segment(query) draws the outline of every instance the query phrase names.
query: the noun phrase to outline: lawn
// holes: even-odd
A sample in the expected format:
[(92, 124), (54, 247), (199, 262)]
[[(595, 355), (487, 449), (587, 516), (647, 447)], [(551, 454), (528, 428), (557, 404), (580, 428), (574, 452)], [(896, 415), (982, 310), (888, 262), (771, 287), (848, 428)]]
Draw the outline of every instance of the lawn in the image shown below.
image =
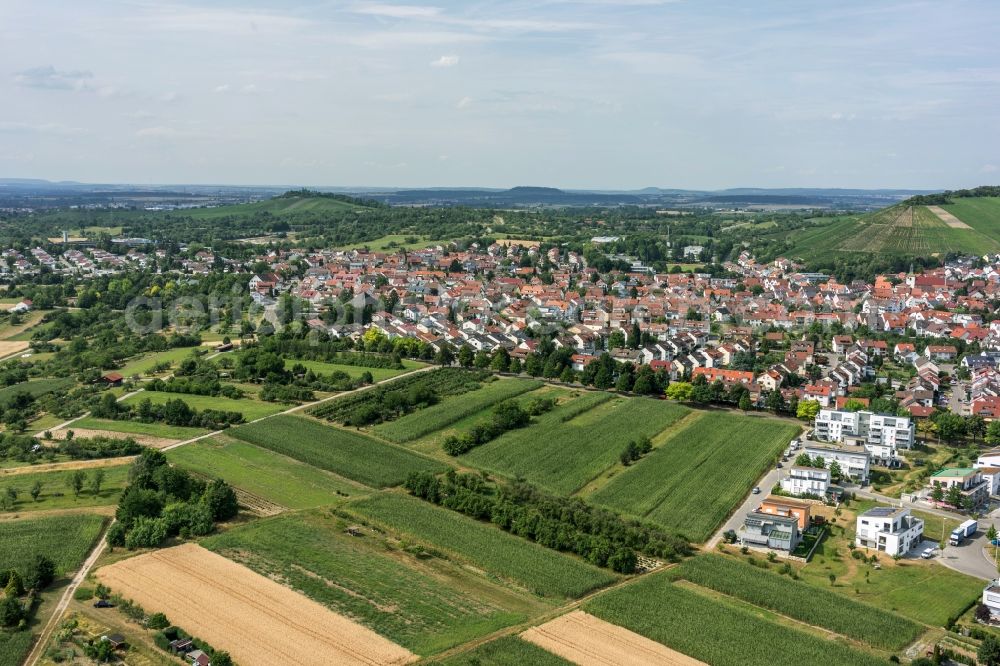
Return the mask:
[(181, 399), (191, 407), (200, 411), (207, 409), (242, 413), (246, 421), (252, 421), (261, 417), (271, 415), (287, 409), (285, 405), (260, 401), (248, 397), (236, 400), (219, 396), (207, 396), (154, 391), (143, 391), (125, 400), (123, 404), (136, 405), (147, 397), (155, 404), (162, 404), (170, 400)]
[(391, 493), (382, 493), (347, 505), (347, 509), (404, 534), (456, 555), (474, 566), (500, 578), (512, 581), (537, 594), (545, 597), (574, 598), (613, 582), (617, 576), (577, 559), (507, 533), (494, 526), (412, 497)]
[(583, 605), (583, 609), (605, 620), (626, 628), (714, 666), (801, 666), (807, 664), (822, 664), (826, 666), (873, 666), (886, 664), (885, 659), (768, 619), (743, 606), (712, 598), (671, 583), (668, 576), (653, 574), (628, 585), (598, 596)]
[(411, 472), (420, 471), (442, 472), (448, 469), (443, 464), (430, 460), (411, 452), (354, 432), (325, 425), (303, 417), (280, 415), (258, 423), (238, 427), (229, 431), (229, 435), (373, 487), (383, 487), (401, 484)]
[(0, 561), (4, 568), (14, 568), (23, 575), (37, 554), (47, 555), (56, 564), (57, 574), (62, 575), (76, 570), (95, 544), (105, 521), (101, 516), (77, 514), (51, 517), (0, 521)]
[(86, 417), (72, 424), (66, 429), (88, 429), (144, 435), (169, 439), (186, 440), (205, 434), (210, 431), (203, 429), (169, 425), (162, 423), (145, 423), (134, 421), (123, 421)]
[(912, 621), (870, 605), (849, 599), (835, 593), (732, 558), (711, 554), (688, 560), (670, 572), (671, 577), (685, 580), (812, 625), (818, 626), (882, 649), (899, 650), (910, 644), (922, 633), (924, 628)]
[(47, 378), (43, 379), (34, 379), (24, 382), (0, 388), (0, 403), (20, 393), (27, 393), (36, 398), (42, 395), (70, 387), (75, 383), (72, 378)]
[(800, 429), (797, 425), (764, 417), (753, 417), (723, 412), (704, 412), (675, 432), (649, 455), (618, 475), (589, 498), (594, 503), (641, 518), (683, 534), (695, 542), (704, 542), (743, 499)]
[[(81, 470), (84, 476), (83, 488), (78, 498), (69, 484), (70, 479), (74, 472), (67, 470), (0, 476), (0, 487), (4, 493), (10, 488), (17, 492), (14, 510), (18, 512), (29, 512), (43, 510), (115, 505), (127, 483), (129, 465), (114, 466)], [(102, 471), (104, 475), (99, 493), (93, 493), (92, 484), (98, 469)], [(36, 502), (31, 498), (30, 491), (36, 482), (41, 484), (41, 491)]]
[(530, 664), (532, 666), (572, 666), (570, 662), (516, 636), (504, 636), (479, 646), (472, 650), (446, 659), (432, 662), (441, 666), (522, 666)]
[(504, 379), (484, 385), (475, 391), (447, 397), (439, 403), (412, 413), (401, 418), (375, 427), (374, 432), (384, 438), (397, 443), (403, 443), (415, 440), (444, 428), (462, 419), (488, 409), (498, 403), (539, 388), (543, 385), (541, 381), (522, 379)]
[(141, 356), (131, 360), (117, 371), (125, 377), (130, 377), (134, 375), (145, 376), (146, 371), (163, 362), (170, 362), (174, 368), (184, 359), (191, 355), (195, 350), (206, 351), (200, 347), (180, 347)]
[(225, 480), (232, 485), (267, 500), (291, 509), (301, 509), (334, 504), (349, 496), (362, 494), (363, 488), (341, 478), (296, 460), (244, 442), (222, 437), (204, 439), (168, 452), (167, 457), (172, 463), (190, 471)]
[[(620, 454), (629, 440), (654, 436), (689, 413), (689, 409), (670, 403), (642, 398), (606, 400), (600, 393), (592, 393), (569, 402), (542, 416), (531, 426), (509, 432), (461, 457), (473, 465), (511, 477), (523, 477), (534, 484), (558, 494), (571, 494), (618, 462)], [(591, 409), (578, 413), (577, 408), (602, 401)]]
[(335, 611), (357, 621), (420, 655), (432, 654), (524, 620), (547, 608), (543, 603), (523, 593), (492, 583), (481, 575), (446, 560), (408, 552), (373, 530), (361, 529), (356, 537), (345, 533), (351, 522), (326, 512), (310, 512), (257, 521), (204, 540), (201, 544), (303, 593)]
[(285, 359), (285, 368), (290, 369), (298, 363), (317, 374), (328, 375), (334, 372), (343, 372), (354, 378), (360, 377), (365, 372), (370, 372), (375, 383), (425, 366), (423, 364), (406, 359), (402, 361), (404, 369), (371, 368), (357, 365), (348, 365), (311, 360)]

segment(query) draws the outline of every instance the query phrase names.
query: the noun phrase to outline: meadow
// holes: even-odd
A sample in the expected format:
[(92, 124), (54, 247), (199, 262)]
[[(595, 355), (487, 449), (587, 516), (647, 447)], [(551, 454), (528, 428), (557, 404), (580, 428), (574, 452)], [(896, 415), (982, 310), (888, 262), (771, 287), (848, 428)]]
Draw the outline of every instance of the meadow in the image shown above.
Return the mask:
[(373, 487), (383, 487), (401, 484), (412, 471), (444, 472), (447, 468), (443, 464), (430, 460), (411, 452), (357, 433), (325, 425), (303, 417), (280, 415), (263, 421), (229, 430), (231, 436)]
[(4, 563), (4, 568), (13, 568), (23, 575), (37, 554), (43, 554), (52, 559), (56, 566), (58, 576), (76, 570), (97, 541), (106, 519), (100, 516), (78, 514), (61, 516), (5, 521), (0, 521), (0, 563)]
[(942, 207), (979, 232), (995, 239), (1000, 239), (1000, 197), (976, 197), (974, 198), (954, 198), (953, 203), (942, 206)]
[(727, 557), (710, 554), (688, 560), (669, 572), (672, 578), (685, 580), (806, 623), (819, 626), (879, 648), (898, 651), (913, 642), (925, 629), (913, 621), (870, 605), (847, 598), (825, 589)]
[(493, 575), (512, 581), (542, 597), (575, 598), (615, 581), (618, 577), (582, 561), (504, 532), (498, 528), (412, 497), (390, 493), (382, 493), (350, 504), (346, 509), (386, 526), (390, 529), (454, 554)]
[(328, 375), (334, 372), (343, 372), (354, 378), (360, 377), (363, 373), (367, 372), (371, 374), (375, 383), (424, 366), (417, 362), (407, 359), (402, 360), (403, 369), (372, 368), (361, 366), (340, 364), (321, 361), (309, 360), (285, 359), (285, 368), (290, 369), (295, 365), (299, 364), (317, 374)]
[(190, 471), (224, 479), (229, 484), (289, 509), (303, 509), (333, 504), (347, 497), (363, 493), (364, 488), (337, 476), (296, 460), (248, 443), (221, 436), (205, 439), (168, 451), (167, 456), (171, 463)]
[(800, 429), (797, 425), (764, 417), (754, 417), (722, 412), (704, 412), (696, 415), (647, 456), (617, 475), (589, 498), (593, 503), (643, 519), (685, 535), (695, 542), (704, 542), (749, 492), (752, 487)]
[(206, 434), (209, 430), (180, 426), (173, 426), (158, 422), (146, 423), (135, 421), (123, 421), (107, 419), (100, 419), (88, 416), (72, 423), (67, 429), (87, 429), (134, 434), (180, 440), (186, 440)]
[(875, 666), (887, 663), (883, 658), (768, 619), (741, 605), (711, 598), (673, 583), (665, 575), (649, 575), (627, 586), (598, 596), (583, 605), (584, 610), (609, 622), (626, 628), (714, 666), (801, 666), (805, 664), (822, 664), (826, 666)]
[(396, 547), (371, 530), (358, 530), (355, 537), (344, 532), (351, 523), (329, 513), (310, 512), (254, 522), (203, 541), (202, 545), (245, 565), (263, 575), (277, 579), (339, 613), (361, 623), (393, 641), (417, 653), (432, 654), (521, 621), (545, 608), (540, 601), (496, 584), (451, 562), (435, 557), (419, 557)]
[(0, 402), (3, 402), (20, 393), (27, 393), (36, 398), (42, 395), (70, 387), (75, 383), (72, 378), (46, 378), (44, 379), (34, 379), (24, 382), (0, 388)]
[(496, 404), (542, 387), (543, 383), (535, 380), (521, 379), (503, 379), (484, 385), (475, 391), (448, 397), (436, 404), (407, 415), (399, 419), (376, 426), (373, 431), (381, 437), (397, 443), (406, 443), (417, 439), (446, 427), (467, 417), (489, 409)]
[(572, 666), (570, 662), (528, 642), (516, 636), (503, 636), (464, 653), (430, 663), (442, 666), (469, 666), (475, 664), (479, 666), (522, 666), (528, 664), (535, 666)]
[[(79, 496), (75, 495), (74, 490), (68, 485), (70, 478), (76, 472), (67, 470), (0, 476), (0, 485), (3, 493), (12, 488), (17, 494), (17, 499), (14, 504), (14, 511), (20, 512), (113, 505), (117, 503), (121, 493), (127, 484), (128, 464), (115, 467), (104, 467), (82, 470), (84, 477), (83, 489)], [(99, 492), (94, 494), (91, 484), (98, 468), (105, 474)], [(30, 492), (35, 483), (40, 483), (41, 491), (36, 501), (31, 497)]]
[(208, 409), (230, 412), (238, 412), (242, 413), (246, 421), (252, 421), (261, 417), (271, 415), (287, 409), (286, 405), (255, 400), (248, 397), (236, 400), (219, 396), (207, 396), (155, 391), (143, 391), (123, 401), (126, 405), (135, 405), (147, 398), (154, 404), (162, 404), (170, 400), (181, 399), (191, 407), (200, 411)]
[(125, 377), (130, 377), (134, 375), (144, 376), (147, 371), (160, 363), (171, 363), (174, 368), (183, 360), (192, 354), (195, 350), (204, 351), (201, 347), (178, 347), (138, 357), (130, 361), (117, 371)]
[[(640, 398), (607, 400), (597, 392), (578, 398), (540, 417), (531, 426), (509, 432), (461, 457), (476, 466), (511, 477), (523, 477), (534, 484), (558, 494), (571, 494), (615, 464), (628, 441), (643, 437), (651, 438), (689, 413), (689, 409), (670, 403)], [(582, 406), (591, 406), (586, 411), (576, 412)]]

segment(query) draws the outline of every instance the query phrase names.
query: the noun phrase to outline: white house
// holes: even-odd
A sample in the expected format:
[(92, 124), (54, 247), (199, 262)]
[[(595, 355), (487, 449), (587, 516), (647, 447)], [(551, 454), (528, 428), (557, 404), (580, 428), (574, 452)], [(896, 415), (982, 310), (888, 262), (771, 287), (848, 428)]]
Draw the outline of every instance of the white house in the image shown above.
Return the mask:
[(844, 475), (862, 483), (866, 483), (869, 475), (871, 457), (868, 451), (859, 447), (843, 447), (812, 444), (806, 444), (803, 452), (814, 459), (818, 457), (824, 461), (825, 465), (828, 469), (832, 461), (836, 461)]
[(992, 619), (996, 620), (1000, 619), (1000, 579), (996, 579), (991, 581), (984, 589), (982, 597), (982, 603), (990, 609)]
[(924, 524), (922, 520), (911, 515), (908, 508), (878, 506), (871, 509), (856, 518), (856, 546), (884, 552), (891, 556), (903, 555), (920, 543), (923, 534)]
[(798, 466), (793, 466), (788, 477), (781, 480), (780, 485), (785, 492), (795, 495), (802, 495), (809, 494), (824, 497), (830, 484), (830, 473), (828, 469)]
[(815, 421), (815, 435), (818, 440), (832, 442), (847, 442), (863, 445), (875, 459), (886, 464), (897, 457), (897, 449), (911, 449), (915, 439), (915, 425), (909, 417), (901, 417), (864, 411), (855, 412), (844, 410), (822, 409), (817, 415)]

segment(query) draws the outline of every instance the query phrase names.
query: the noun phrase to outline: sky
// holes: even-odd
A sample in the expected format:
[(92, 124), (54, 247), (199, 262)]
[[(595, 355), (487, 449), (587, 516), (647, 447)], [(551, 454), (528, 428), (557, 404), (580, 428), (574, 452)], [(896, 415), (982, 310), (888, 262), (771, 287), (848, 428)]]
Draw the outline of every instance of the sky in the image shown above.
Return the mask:
[(812, 1), (522, 0), (412, 3), (302, 0), (221, 0), (176, 4), (169, 0), (1, 0), (0, 5), (0, 176), (112, 183), (174, 183), (330, 186), (544, 186), (597, 189), (771, 187), (951, 188), (1000, 183), (1000, 3), (995, 0), (942, 2)]

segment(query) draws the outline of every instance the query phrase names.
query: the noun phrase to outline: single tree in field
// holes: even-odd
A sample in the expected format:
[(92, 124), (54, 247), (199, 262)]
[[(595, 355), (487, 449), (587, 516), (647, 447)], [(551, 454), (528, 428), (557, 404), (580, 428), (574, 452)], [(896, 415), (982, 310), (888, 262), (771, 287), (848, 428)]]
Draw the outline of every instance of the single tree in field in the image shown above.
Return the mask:
[(837, 577), (835, 574), (831, 573), (828, 576), (831, 586), (835, 585), (836, 579), (837, 581)]
[(73, 490), (75, 496), (78, 497), (82, 491), (86, 478), (86, 474), (81, 470), (75, 470), (67, 479), (67, 484), (69, 488)]
[(95, 470), (91, 479), (90, 486), (91, 493), (95, 496), (99, 495), (105, 478), (105, 469), (99, 468)]
[(37, 502), (42, 490), (42, 485), (40, 481), (36, 480), (33, 484), (29, 492), (33, 500)]

